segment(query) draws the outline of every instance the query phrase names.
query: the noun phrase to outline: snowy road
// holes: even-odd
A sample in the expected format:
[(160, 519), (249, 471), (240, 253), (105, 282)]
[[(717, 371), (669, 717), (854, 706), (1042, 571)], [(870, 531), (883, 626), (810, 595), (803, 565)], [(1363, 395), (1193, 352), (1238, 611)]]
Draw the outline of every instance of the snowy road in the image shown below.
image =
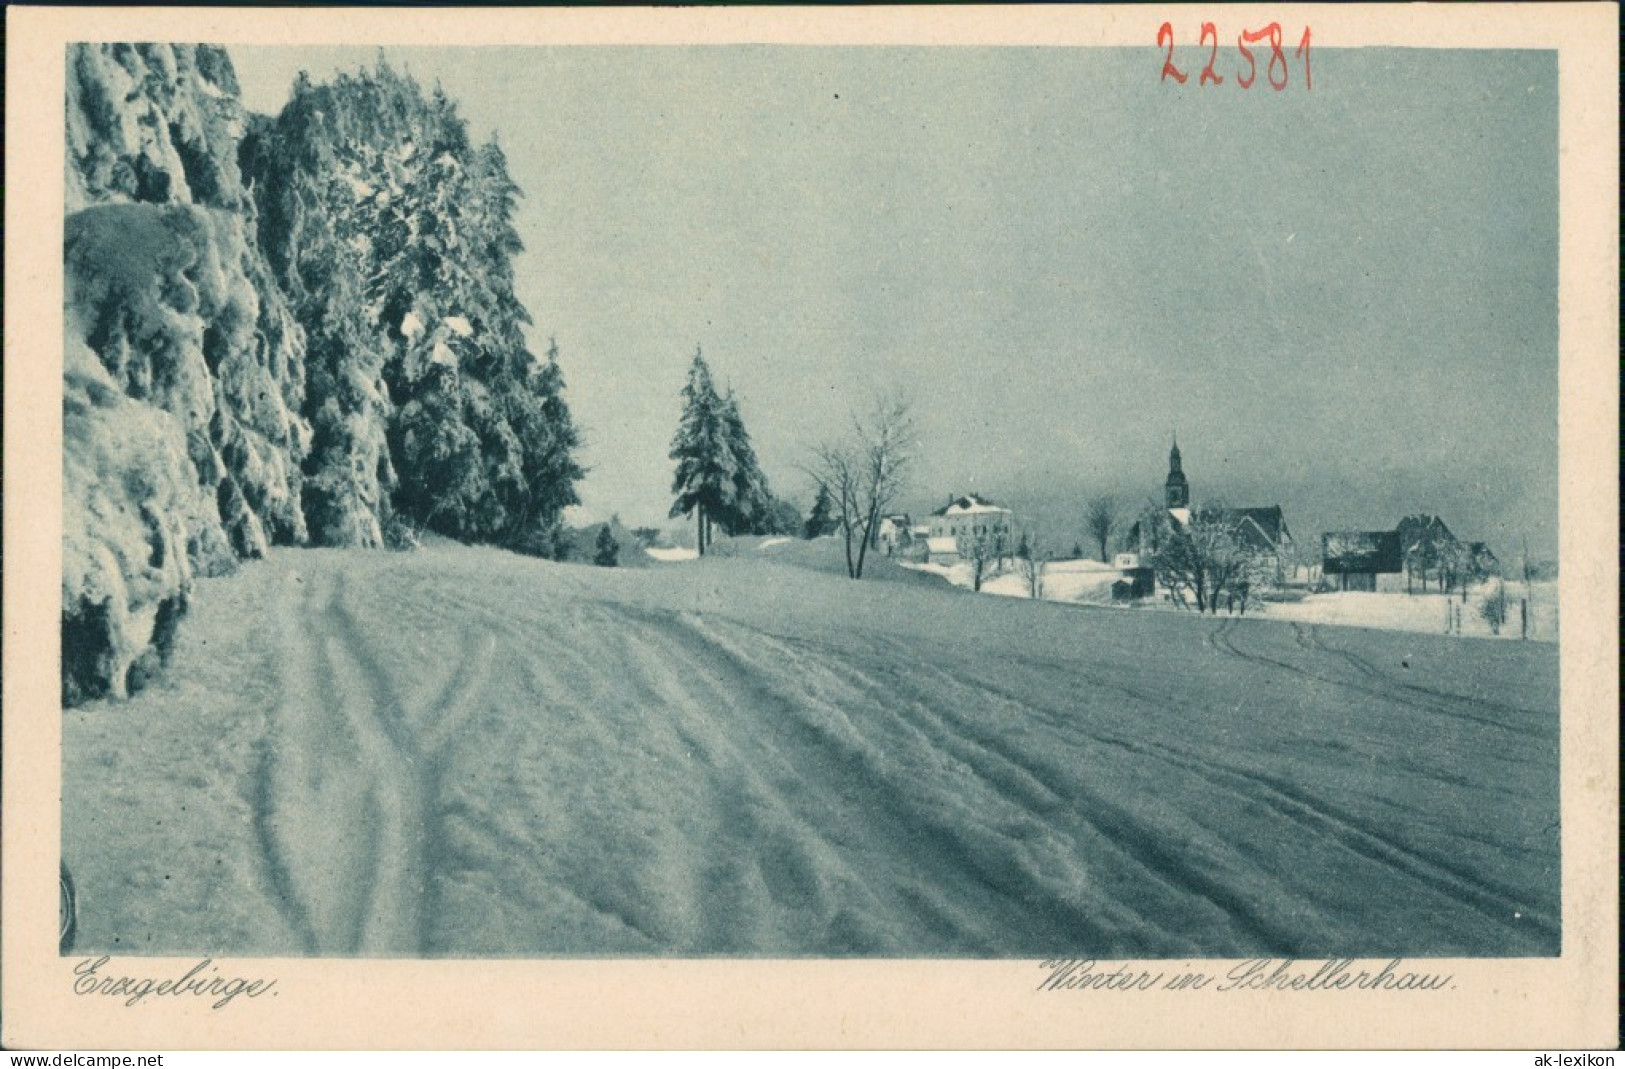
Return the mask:
[(984, 599), (895, 576), (858, 584), (768, 559), (711, 560), (632, 571), (554, 565), (490, 551), (438, 547), (410, 554), (292, 551), (203, 586), (169, 680), (123, 706), (96, 703), (64, 713), (64, 853), (80, 884), (80, 947), (114, 952), (365, 955), (1338, 956), (1555, 953), (1558, 948), (1557, 650), (1553, 647)]

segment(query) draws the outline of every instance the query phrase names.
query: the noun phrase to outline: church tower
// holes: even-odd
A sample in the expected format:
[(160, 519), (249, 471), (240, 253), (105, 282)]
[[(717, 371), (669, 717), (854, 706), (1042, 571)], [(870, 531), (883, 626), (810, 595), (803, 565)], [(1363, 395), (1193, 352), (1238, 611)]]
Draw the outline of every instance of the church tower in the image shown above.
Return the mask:
[(1170, 509), (1189, 507), (1189, 486), (1181, 466), (1181, 456), (1175, 439), (1169, 456), (1169, 471), (1165, 485), (1166, 507)]

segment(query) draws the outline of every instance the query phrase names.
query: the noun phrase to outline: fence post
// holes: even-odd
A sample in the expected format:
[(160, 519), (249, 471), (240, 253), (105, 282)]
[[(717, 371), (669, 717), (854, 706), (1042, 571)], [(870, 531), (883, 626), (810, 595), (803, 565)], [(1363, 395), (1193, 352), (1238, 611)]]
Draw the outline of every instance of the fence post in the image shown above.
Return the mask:
[(1528, 615), (1528, 598), (1520, 599), (1520, 618), (1521, 638), (1527, 640), (1529, 636)]

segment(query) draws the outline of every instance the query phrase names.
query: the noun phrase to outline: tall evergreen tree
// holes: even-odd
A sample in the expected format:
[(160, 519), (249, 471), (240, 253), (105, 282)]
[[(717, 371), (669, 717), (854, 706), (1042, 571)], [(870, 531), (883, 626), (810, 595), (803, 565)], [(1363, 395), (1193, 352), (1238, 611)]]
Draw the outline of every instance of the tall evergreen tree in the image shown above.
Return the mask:
[(835, 504), (826, 484), (820, 483), (817, 492), (814, 503), (803, 528), (803, 537), (807, 539), (817, 538), (833, 533), (837, 528), (838, 524), (834, 515)]
[(595, 542), (594, 564), (603, 567), (616, 567), (618, 563), (619, 544), (613, 535), (611, 523), (606, 523), (600, 529)]
[[(413, 522), (465, 540), (545, 547), (585, 472), (573, 459), (580, 440), (565, 403), (556, 347), (539, 361), (525, 343), (529, 316), (515, 295), (512, 262), (522, 247), (512, 221), (520, 194), (497, 141), (474, 147), (453, 101), (438, 87), (426, 96), (414, 81), (380, 62), (376, 68), (320, 86), (301, 76), (283, 113), (251, 134), (242, 152), (245, 170), (253, 177), (267, 254), (306, 329), (330, 364), (307, 391), (315, 438), (306, 466), (315, 494), (307, 503), (316, 540), (334, 544), (368, 543), (368, 524), (385, 521), (392, 508)], [(387, 455), (377, 464), (366, 451), (387, 440)]]
[(729, 535), (745, 533), (770, 533), (764, 528), (772, 523), (770, 513), (772, 498), (765, 476), (760, 469), (751, 439), (739, 411), (737, 400), (731, 388), (721, 400), (721, 410), (728, 447), (734, 459), (732, 500), (728, 508), (717, 516), (718, 522)]
[(541, 533), (550, 534), (558, 529), (563, 510), (580, 502), (575, 486), (587, 473), (575, 458), (581, 440), (563, 396), (564, 383), (556, 340), (551, 340), (545, 358), (530, 360), (518, 388), (508, 394), (509, 418), (520, 444), (521, 474), (519, 499), (514, 503), (511, 539), (530, 543)]
[(669, 455), (677, 464), (671, 491), (677, 495), (670, 512), (671, 517), (694, 515), (696, 522), (697, 551), (702, 555), (709, 549), (711, 525), (730, 515), (735, 501), (737, 460), (732, 449), (732, 428), (701, 351), (697, 347), (682, 394), (683, 409)]

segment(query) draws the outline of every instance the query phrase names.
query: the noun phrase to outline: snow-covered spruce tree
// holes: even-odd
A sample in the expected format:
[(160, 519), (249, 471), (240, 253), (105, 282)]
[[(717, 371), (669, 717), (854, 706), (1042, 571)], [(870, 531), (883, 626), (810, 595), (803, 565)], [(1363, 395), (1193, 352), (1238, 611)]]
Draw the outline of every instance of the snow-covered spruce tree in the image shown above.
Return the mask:
[(514, 293), (512, 259), (522, 248), (512, 221), (519, 193), (496, 142), (474, 147), (454, 104), (438, 87), (427, 98), (415, 82), (380, 62), (376, 69), (318, 86), (302, 75), (285, 110), (247, 139), (244, 168), (255, 178), (268, 251), (308, 333), (348, 334), (355, 345), (332, 349), (328, 376), (311, 382), (310, 410), (332, 412), (306, 466), (314, 482), (343, 489), (312, 503), (327, 513), (312, 535), (332, 544), (372, 544), (375, 534), (389, 540), (391, 523), (430, 528), (467, 541), (498, 542), (536, 550), (548, 545), (562, 509), (576, 502), (575, 484), (585, 473), (572, 458), (580, 440), (565, 404), (556, 346), (543, 361), (528, 350), (523, 331), (530, 318)]
[(538, 555), (551, 555), (548, 548), (562, 536), (560, 518), (565, 508), (580, 503), (575, 487), (587, 472), (574, 458), (580, 439), (563, 396), (564, 384), (556, 341), (551, 341), (544, 360), (530, 359), (515, 387), (504, 395), (509, 422), (518, 439), (522, 467), (515, 497), (509, 507), (512, 520), (508, 542)]
[(711, 525), (731, 515), (736, 500), (738, 460), (733, 451), (732, 428), (701, 351), (697, 347), (682, 394), (683, 408), (669, 455), (677, 464), (671, 490), (676, 495), (669, 516), (695, 516), (697, 551), (702, 555), (709, 549)]
[(310, 536), (321, 545), (373, 547), (383, 545), (391, 517), (388, 495), (395, 478), (385, 437), (385, 420), (389, 410), (382, 374), (385, 355), (378, 338), (366, 329), (353, 263), (335, 250), (331, 272), (312, 266), (306, 278), (324, 294), (319, 307), (306, 320), (308, 410), (313, 430), (312, 447), (304, 467), (306, 478), (305, 507)]
[(807, 517), (802, 533), (804, 538), (811, 539), (831, 534), (840, 526), (834, 515), (835, 505), (826, 484), (819, 482), (813, 506)]
[(722, 416), (730, 450), (734, 458), (732, 505), (717, 516), (717, 521), (728, 535), (771, 533), (773, 499), (765, 474), (761, 471), (752, 441), (740, 414), (737, 400), (731, 388), (721, 400)]
[(603, 567), (616, 567), (618, 563), (618, 556), (620, 547), (612, 532), (612, 523), (606, 523), (600, 529), (595, 542), (594, 564)]
[(752, 533), (763, 535), (799, 536), (803, 529), (803, 521), (799, 509), (793, 502), (779, 497), (767, 491), (767, 505), (753, 523)]

